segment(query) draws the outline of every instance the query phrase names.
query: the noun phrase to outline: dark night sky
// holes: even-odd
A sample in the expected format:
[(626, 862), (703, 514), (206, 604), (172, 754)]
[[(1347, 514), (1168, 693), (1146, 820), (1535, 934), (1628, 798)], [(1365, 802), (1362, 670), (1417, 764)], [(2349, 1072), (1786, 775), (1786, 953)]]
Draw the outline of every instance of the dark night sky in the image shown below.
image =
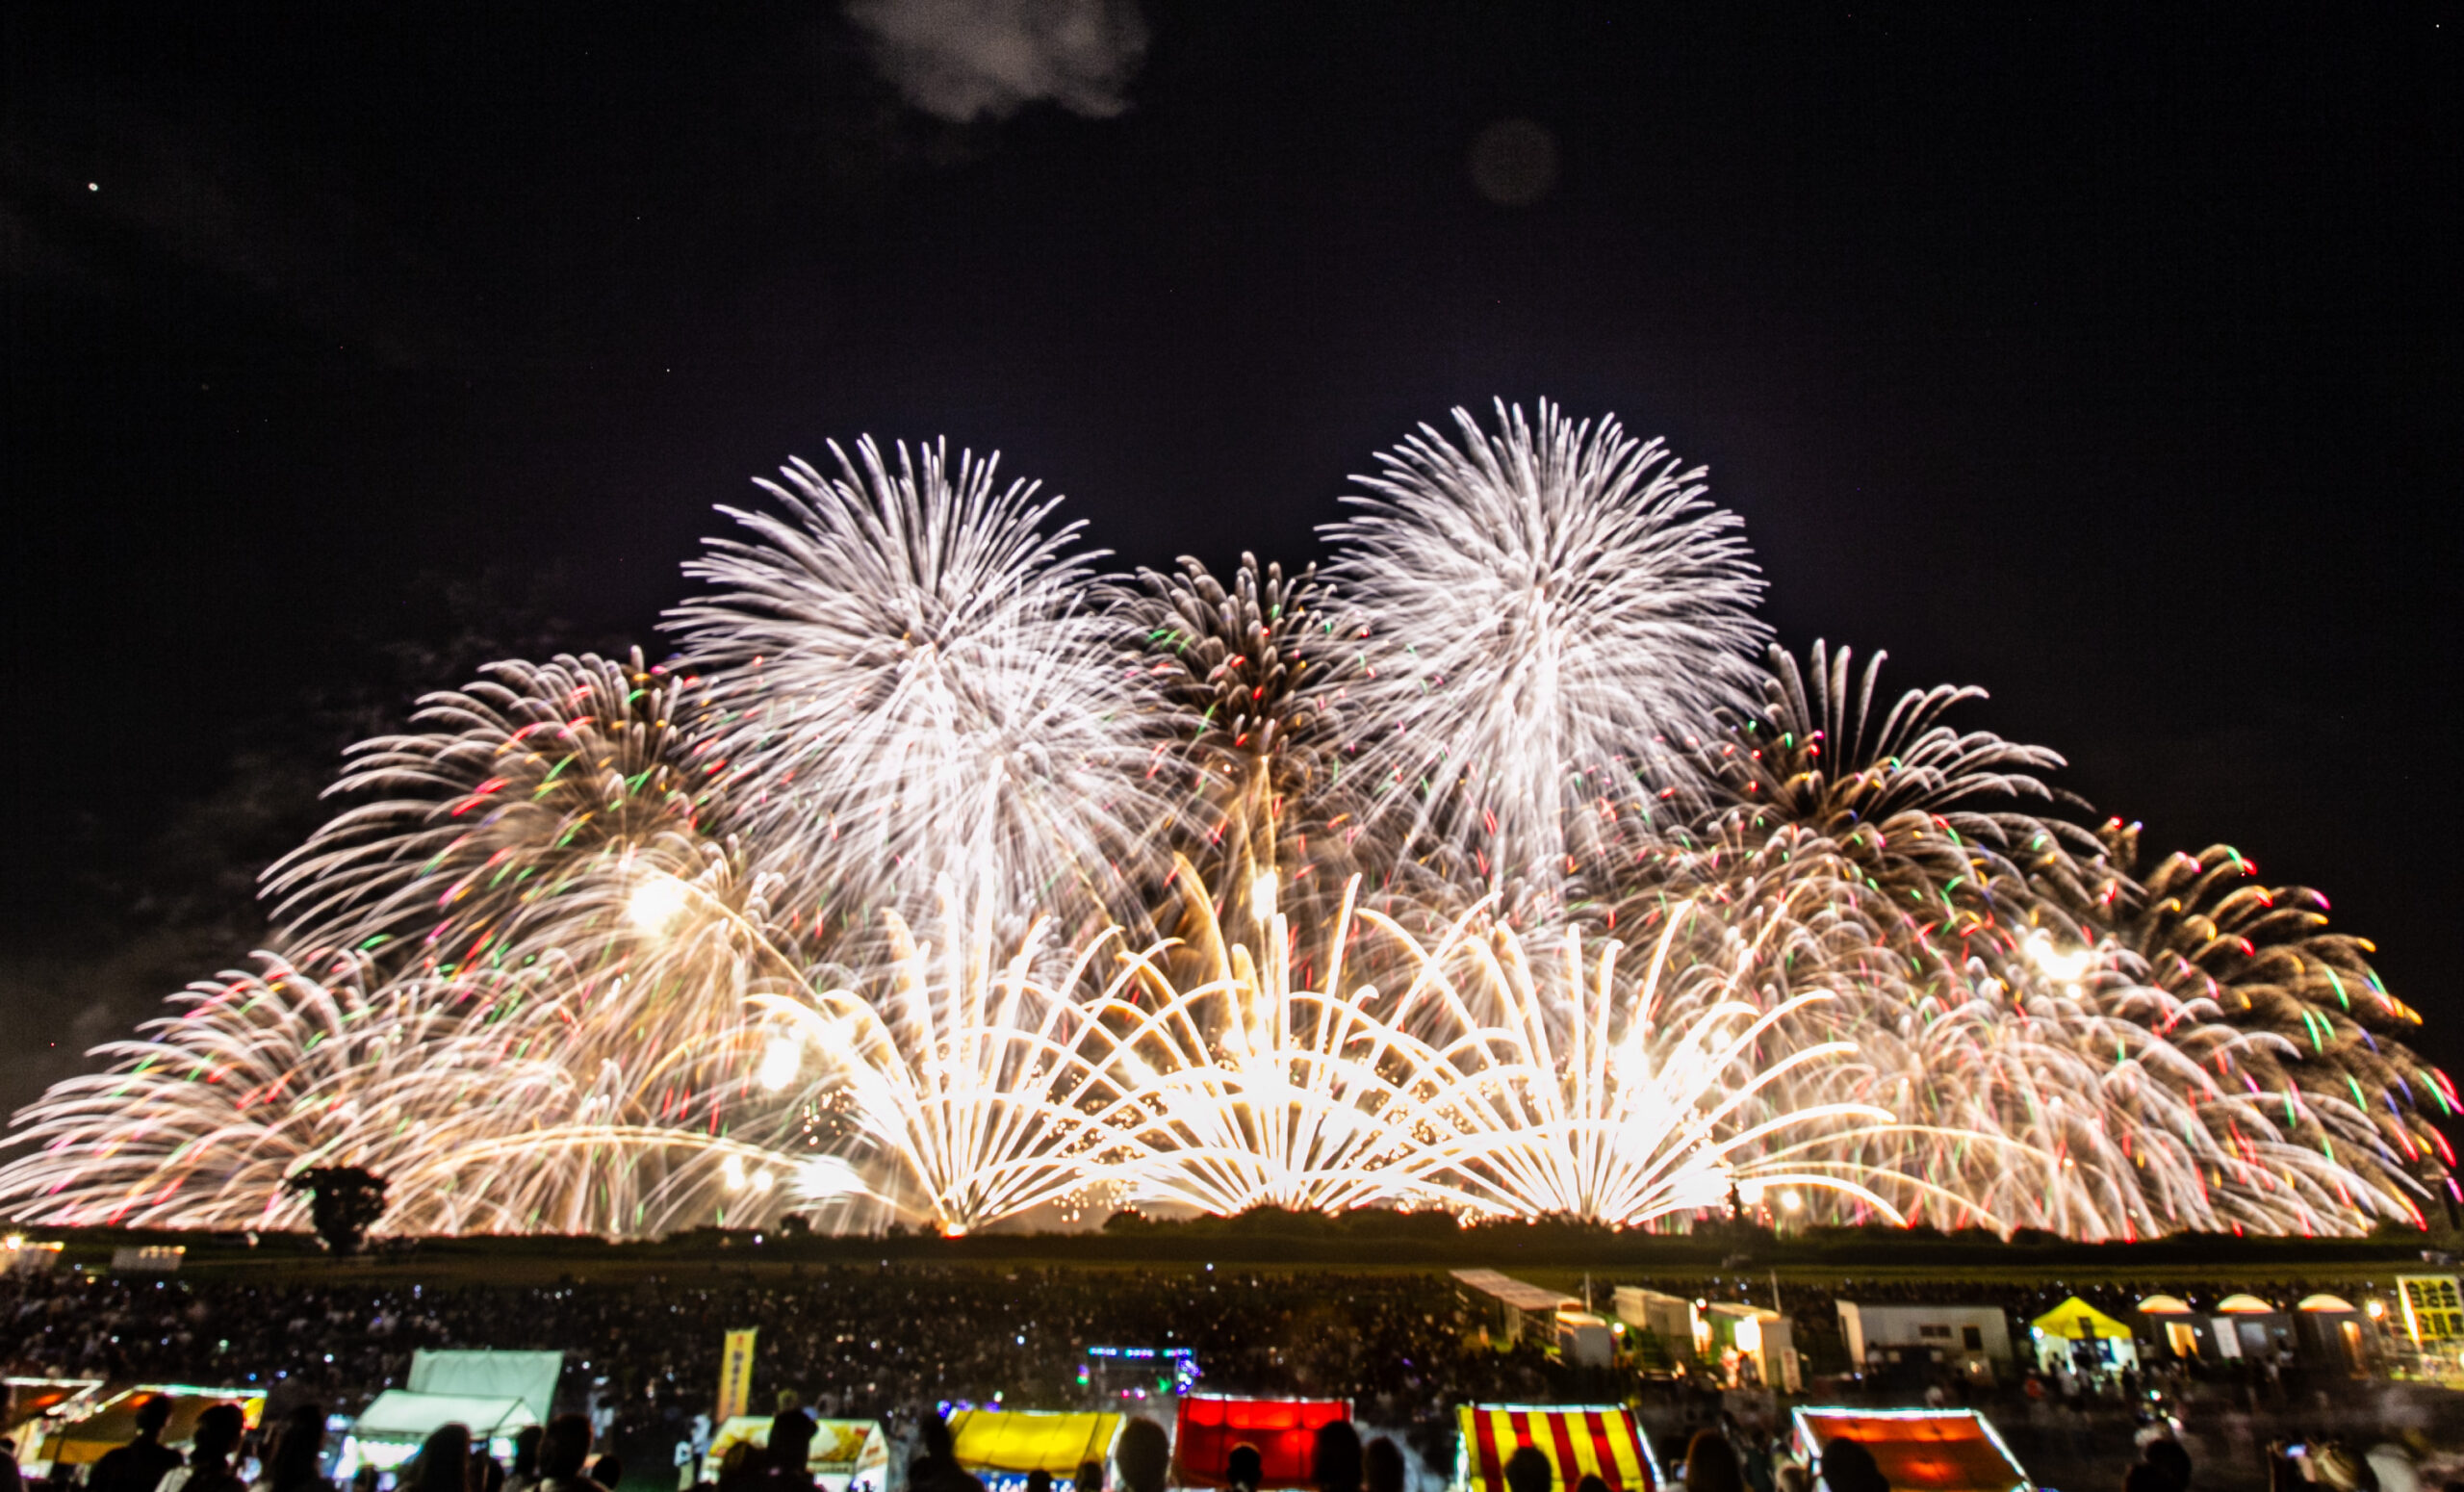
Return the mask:
[[(1698, 21), (1642, 5), (1144, 3), (1145, 48), (1111, 54), (1126, 108), (1108, 116), (1085, 90), (955, 123), (837, 8), (555, 7), (169, 7), (80, 1), (0, 13), (0, 224), (14, 815), (0, 965), (0, 1102), (18, 1102), (179, 982), (245, 953), (244, 877), (304, 827), (340, 739), (504, 642), (644, 640), (719, 502), (747, 500), (746, 476), (866, 431), (999, 449), (1128, 561), (1309, 556), (1349, 472), (1452, 403), (1546, 397), (1668, 436), (1749, 522), (1784, 637), (1889, 648), (1899, 685), (1972, 681), (1995, 691), (1973, 722), (2066, 752), (2066, 785), (2173, 849), (2229, 838), (2275, 877), (2319, 885), (2428, 1020), (2431, 1054), (2464, 1059), (2464, 1011), (2445, 973), (2458, 882), (2437, 805), (2456, 723), (2458, 74), (2454, 4), (2254, 8), (1713, 7)], [(1558, 170), (1536, 202), (1492, 201), (1467, 165), (1484, 128), (1522, 117), (1549, 132)]]

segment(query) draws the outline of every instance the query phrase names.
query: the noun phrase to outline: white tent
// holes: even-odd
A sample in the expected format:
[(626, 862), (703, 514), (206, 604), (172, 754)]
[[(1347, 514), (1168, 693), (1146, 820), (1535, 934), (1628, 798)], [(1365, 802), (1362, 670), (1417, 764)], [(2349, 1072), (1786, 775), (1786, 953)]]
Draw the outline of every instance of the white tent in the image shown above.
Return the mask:
[(384, 1390), (359, 1416), (346, 1436), (336, 1476), (346, 1481), (362, 1464), (390, 1470), (410, 1458), (428, 1435), (446, 1424), (458, 1423), (468, 1427), (475, 1444), (492, 1445), (500, 1457), (510, 1453), (509, 1437), (525, 1427), (544, 1424), (550, 1415), (562, 1359), (562, 1352), (431, 1351), (415, 1351), (407, 1389)]
[(415, 1351), (406, 1387), (416, 1393), (519, 1399), (526, 1404), (534, 1423), (545, 1424), (550, 1417), (563, 1358), (561, 1351)]
[(385, 1391), (370, 1403), (353, 1424), (352, 1434), (364, 1441), (382, 1439), (416, 1445), (444, 1425), (459, 1422), (469, 1428), (475, 1442), (508, 1436), (524, 1427), (541, 1423), (521, 1399), (428, 1393), (396, 1389)]

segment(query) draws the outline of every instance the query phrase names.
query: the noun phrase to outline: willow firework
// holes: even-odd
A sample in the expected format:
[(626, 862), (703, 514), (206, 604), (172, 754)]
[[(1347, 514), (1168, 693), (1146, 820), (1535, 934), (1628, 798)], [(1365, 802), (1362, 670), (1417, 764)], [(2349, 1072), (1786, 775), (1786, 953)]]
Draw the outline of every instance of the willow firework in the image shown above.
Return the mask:
[(2268, 887), (2235, 851), (2168, 858), (2141, 880), (2135, 830), (2088, 828), (2050, 751), (1956, 725), (1976, 689), (1921, 688), (1878, 708), (1881, 656), (1769, 652), (1740, 526), (1661, 445), (1544, 406), (1417, 434), (1380, 460), (1324, 571), (1107, 576), (1034, 487), (941, 447), (833, 449), (835, 476), (798, 461), (687, 573), (709, 588), (673, 612), (678, 656), (502, 662), (350, 756), (333, 820), (267, 875), (279, 949), (172, 997), (171, 1010), (19, 1115), (0, 1204), (23, 1221), (206, 1227), (298, 1225), (286, 1177), (317, 1165), (361, 1165), (389, 1178), (396, 1231), (551, 1230), (639, 1235), (796, 1213), (841, 1230), (903, 1221), (955, 1233), (1124, 1204), (1168, 1210), (1388, 1206), (1665, 1227), (1739, 1204), (1810, 1220), (2046, 1228), (2092, 1239), (2194, 1229), (2341, 1234), (2423, 1216), (2453, 1160), (2433, 1123), (2456, 1096), (2401, 1041), (2417, 1021), (2307, 888)]

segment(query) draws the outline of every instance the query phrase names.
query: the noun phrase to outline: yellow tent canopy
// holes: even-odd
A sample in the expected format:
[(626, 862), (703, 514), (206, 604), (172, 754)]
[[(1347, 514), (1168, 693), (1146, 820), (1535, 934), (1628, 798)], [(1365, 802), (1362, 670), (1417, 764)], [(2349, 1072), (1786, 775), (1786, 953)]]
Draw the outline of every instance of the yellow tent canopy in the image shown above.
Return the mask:
[(2134, 1334), (2130, 1327), (2074, 1296), (2033, 1321), (2032, 1325), (2046, 1336), (2077, 1340), (2090, 1336), (2106, 1339), (2129, 1340)]
[(43, 1453), (50, 1460), (74, 1466), (97, 1461), (104, 1453), (135, 1436), (137, 1411), (149, 1397), (167, 1396), (172, 1402), (171, 1416), (160, 1438), (164, 1444), (178, 1447), (190, 1443), (202, 1411), (219, 1402), (240, 1403), (246, 1423), (254, 1428), (264, 1404), (264, 1390), (252, 1387), (218, 1388), (173, 1384), (141, 1384), (103, 1402), (88, 1414), (62, 1427), (46, 1444)]
[(1040, 1469), (1060, 1478), (1073, 1477), (1082, 1462), (1106, 1460), (1123, 1416), (1116, 1413), (961, 1409), (950, 1418), (955, 1458), (966, 1469), (1023, 1475)]

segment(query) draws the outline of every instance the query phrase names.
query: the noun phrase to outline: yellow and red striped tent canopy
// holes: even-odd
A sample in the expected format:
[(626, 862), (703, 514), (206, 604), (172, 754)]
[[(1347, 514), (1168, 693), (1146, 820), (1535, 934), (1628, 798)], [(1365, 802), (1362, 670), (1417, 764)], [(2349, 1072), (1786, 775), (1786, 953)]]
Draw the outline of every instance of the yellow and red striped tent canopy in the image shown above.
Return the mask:
[(1622, 1406), (1599, 1405), (1536, 1406), (1470, 1404), (1459, 1407), (1461, 1483), (1469, 1492), (1504, 1492), (1504, 1463), (1522, 1444), (1534, 1445), (1547, 1455), (1554, 1471), (1553, 1489), (1563, 1492), (1591, 1473), (1600, 1476), (1614, 1492), (1656, 1492), (1661, 1482), (1646, 1439), (1631, 1411)]

